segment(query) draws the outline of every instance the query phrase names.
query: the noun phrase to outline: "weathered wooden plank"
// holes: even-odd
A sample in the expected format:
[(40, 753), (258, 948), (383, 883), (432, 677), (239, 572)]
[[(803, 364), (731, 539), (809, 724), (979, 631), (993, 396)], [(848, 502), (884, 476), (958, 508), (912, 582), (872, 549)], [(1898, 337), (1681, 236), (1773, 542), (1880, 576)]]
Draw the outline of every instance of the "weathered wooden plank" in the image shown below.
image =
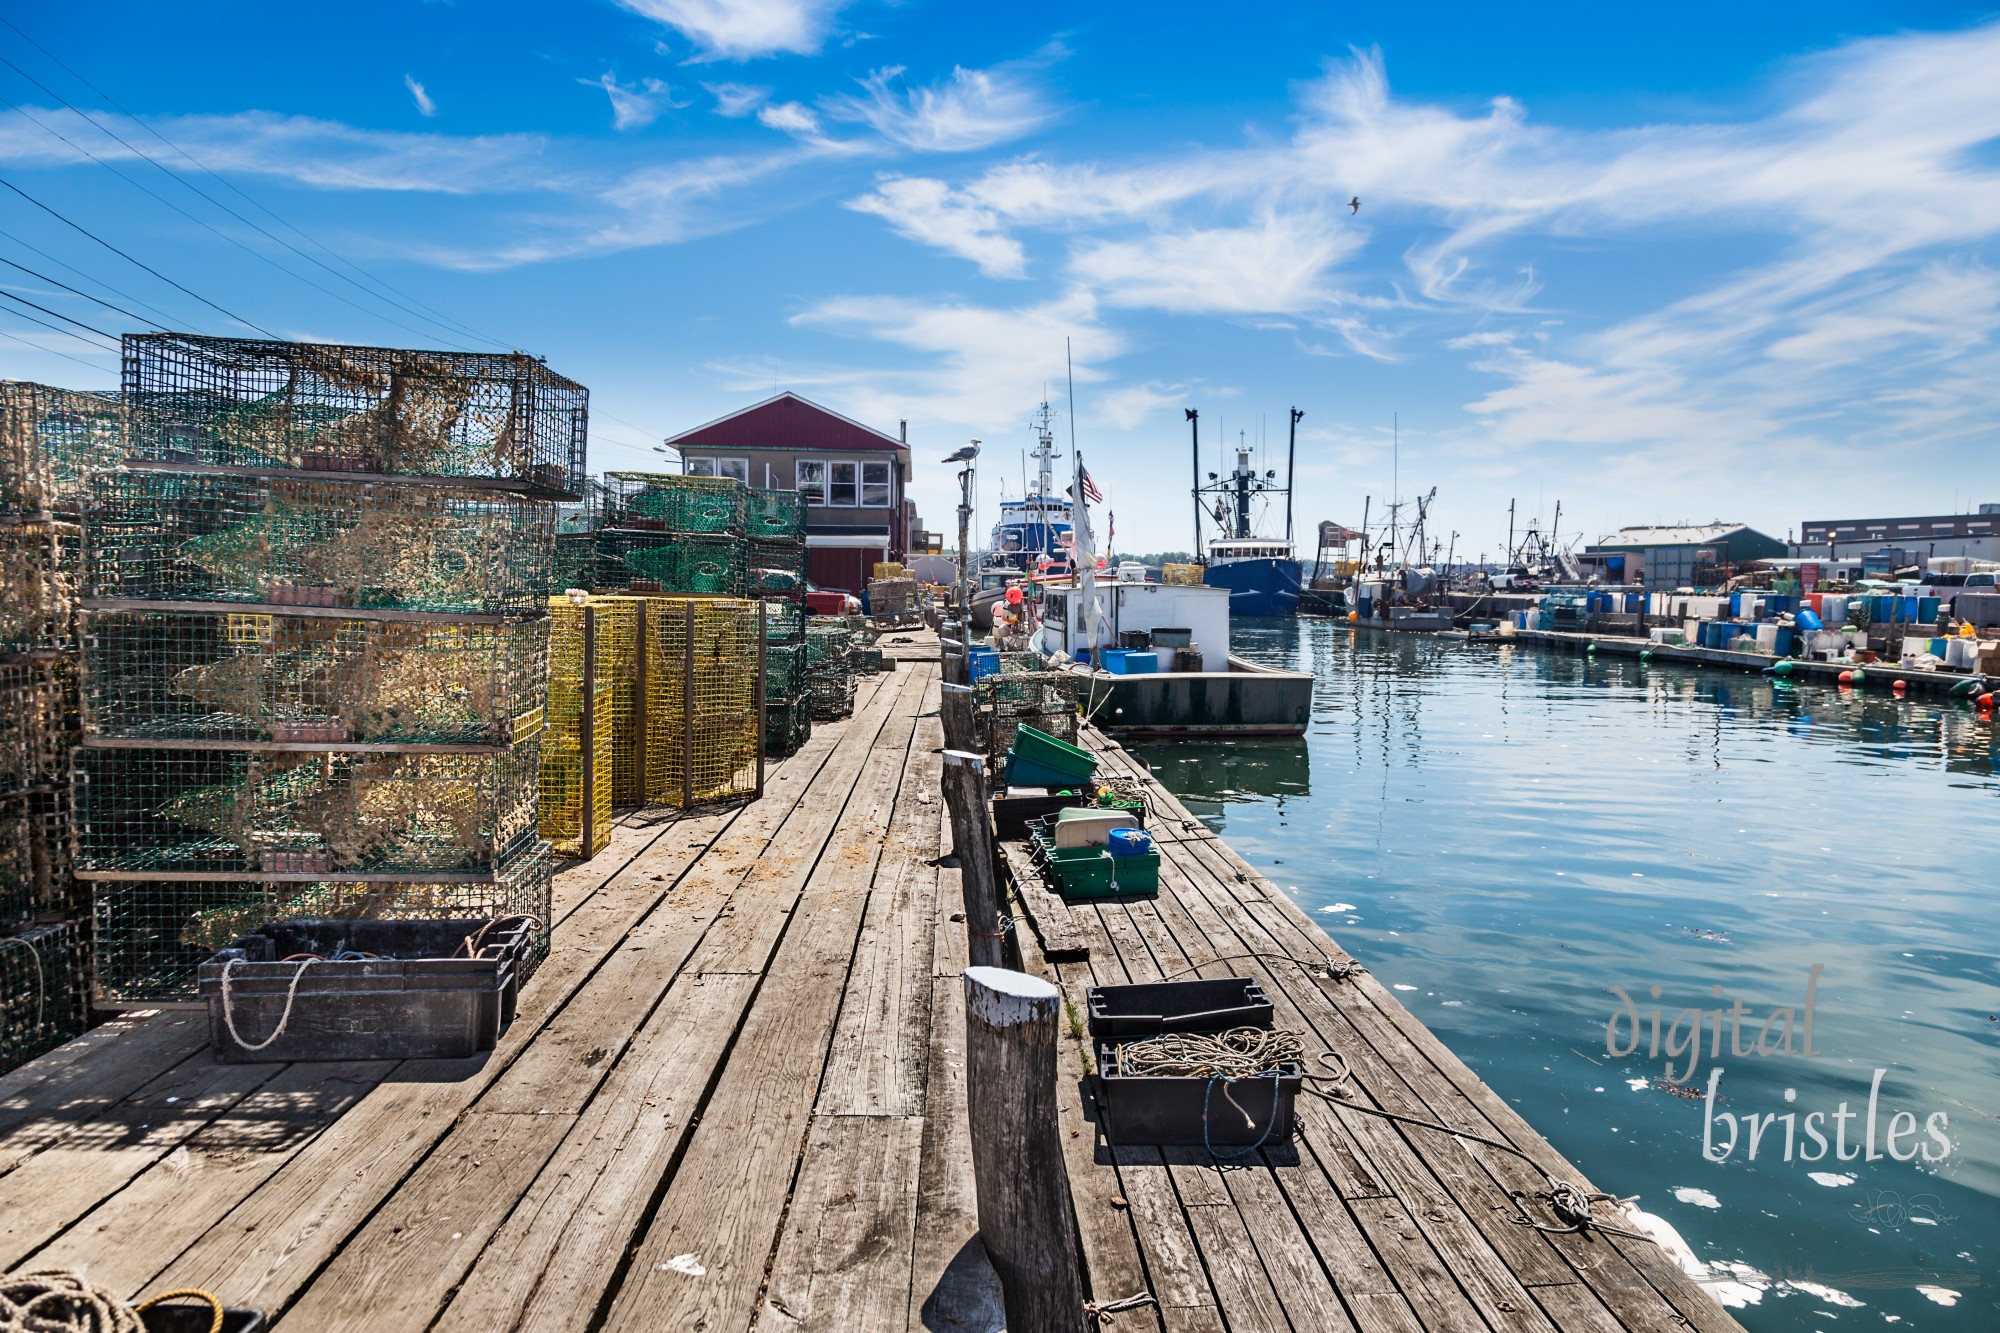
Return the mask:
[(711, 1333), (747, 1328), (780, 1222), (830, 1037), (840, 987), (858, 934), (863, 893), (821, 895), (799, 912), (744, 1026), (681, 1163), (636, 1249), (608, 1316), (609, 1326), (624, 1328), (701, 1328)]
[(1069, 962), (1086, 958), (1090, 953), (1093, 936), (1102, 935), (1093, 916), (1077, 913), (1057, 894), (1051, 891), (1032, 863), (1027, 845), (1016, 840), (997, 843), (1007, 878), (1037, 940), (1041, 954), (1050, 962)]
[(285, 1314), (284, 1324), (321, 1333), (425, 1327), (437, 1311), (444, 1286), (466, 1271), (577, 1118), (569, 1113), (541, 1115), (497, 1114), (475, 1109), (463, 1115), (443, 1142), (383, 1204), (354, 1243), (349, 1244)]
[[(999, 1282), (979, 1241), (966, 1105), (963, 988), (959, 975), (934, 977), (923, 1136), (918, 1169), (912, 1276), (906, 1333), (995, 1333), (1006, 1325)], [(946, 894), (939, 902), (957, 901)]]
[(1291, 1327), (1258, 1251), (1235, 1204), (1221, 1181), (1221, 1170), (1202, 1148), (1166, 1147), (1159, 1150), (1227, 1322), (1234, 1326), (1279, 1330)]
[(1309, 1236), (1279, 1190), (1274, 1176), (1302, 1172), (1316, 1174), (1316, 1164), (1272, 1166), (1267, 1155), (1245, 1169), (1219, 1172), (1220, 1181), (1233, 1202), (1283, 1311), (1293, 1328), (1334, 1333), (1355, 1328)]
[[(1298, 1219), (1300, 1228), (1362, 1333), (1416, 1333), (1423, 1325), (1351, 1212), (1368, 1204), (1344, 1202), (1324, 1161), (1309, 1137), (1299, 1143), (1300, 1166), (1272, 1171), (1271, 1182)], [(1477, 1316), (1452, 1283), (1446, 1282), (1457, 1302), (1454, 1314), (1464, 1327), (1476, 1327)], [(1313, 1104), (1317, 1099), (1307, 1097), (1300, 1101)], [(1310, 1112), (1311, 1106), (1301, 1106), (1301, 1113)]]
[(1106, 1150), (1116, 1169), (1122, 1196), (1127, 1201), (1143, 1258), (1145, 1272), (1165, 1325), (1169, 1330), (1219, 1328), (1225, 1326), (1218, 1292), (1211, 1283), (1200, 1249), (1159, 1148), (1112, 1146)]
[(5, 1205), (0, 1207), (0, 1271), (11, 1268), (157, 1162), (275, 1076), (283, 1065), (222, 1065), (197, 1057), (182, 1062), (114, 1107), (76, 1127), (76, 1131), (27, 1158), (4, 1178)]
[(206, 1015), (194, 1010), (171, 1010), (117, 1017), (41, 1058), (0, 1076), (0, 1174), (12, 1170), (34, 1153), (72, 1135), (106, 1109), (205, 1050), (207, 1040)]
[(312, 1138), (360, 1100), (394, 1068), (393, 1061), (287, 1065), (223, 1116), (207, 1125), (26, 1260), (35, 1267), (88, 1268), (94, 1281), (117, 1290), (139, 1291), (215, 1219), (256, 1190)]
[(614, 1259), (630, 1246), (648, 1207), (686, 1141), (711, 1077), (740, 1022), (758, 979), (740, 974), (683, 977), (651, 1016), (555, 1155), (483, 1251), (435, 1326), (439, 1330), (564, 1329), (588, 1326), (618, 1268)]
[(905, 1326), (909, 1315), (918, 1180), (907, 1166), (921, 1150), (924, 1124), (919, 1116), (816, 1115), (755, 1328), (762, 1330), (884, 1330)]

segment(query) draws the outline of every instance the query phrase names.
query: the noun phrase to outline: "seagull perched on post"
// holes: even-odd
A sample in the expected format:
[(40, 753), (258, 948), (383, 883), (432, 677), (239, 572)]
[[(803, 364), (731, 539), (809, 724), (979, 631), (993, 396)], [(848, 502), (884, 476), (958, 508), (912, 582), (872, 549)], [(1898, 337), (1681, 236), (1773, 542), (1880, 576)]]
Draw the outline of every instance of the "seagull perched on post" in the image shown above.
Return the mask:
[(1350, 202), (1351, 216), (1358, 213), (1360, 202), (1358, 195), (1351, 198)]
[(959, 463), (969, 463), (976, 458), (979, 451), (980, 441), (974, 440), (967, 445), (962, 447), (942, 461), (946, 464)]

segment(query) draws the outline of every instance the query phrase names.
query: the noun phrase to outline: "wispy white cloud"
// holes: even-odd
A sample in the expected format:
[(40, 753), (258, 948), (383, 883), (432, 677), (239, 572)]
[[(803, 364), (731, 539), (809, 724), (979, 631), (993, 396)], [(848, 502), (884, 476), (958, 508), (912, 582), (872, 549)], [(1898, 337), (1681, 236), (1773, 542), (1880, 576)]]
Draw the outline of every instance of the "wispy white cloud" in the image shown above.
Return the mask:
[(620, 84), (614, 72), (607, 71), (597, 79), (578, 79), (582, 85), (602, 88), (608, 96), (613, 110), (613, 127), (620, 131), (643, 128), (652, 124), (665, 110), (683, 107), (688, 103), (675, 101), (670, 84), (656, 78), (646, 78), (629, 87)]
[(770, 103), (759, 108), (756, 113), (758, 121), (768, 127), (799, 136), (821, 137), (821, 127), (817, 116), (809, 109), (797, 102)]
[(730, 118), (740, 118), (748, 115), (768, 100), (772, 92), (770, 88), (731, 82), (703, 83), (703, 87), (715, 98), (717, 114)]
[(1176, 313), (1275, 314), (1295, 313), (1326, 306), (1332, 298), (1326, 283), (1327, 269), (1362, 245), (1358, 232), (1319, 212), (1283, 213), (1267, 210), (1246, 226), (1163, 232), (1131, 240), (1089, 242), (1076, 252), (1069, 267), (1073, 277), (1097, 291), (1112, 305), (1156, 308)]
[(427, 119), (437, 115), (437, 107), (433, 99), (427, 92), (423, 84), (415, 79), (413, 75), (406, 73), (404, 77), (405, 86), (411, 95), (415, 106), (420, 115)]
[(697, 60), (744, 60), (783, 53), (811, 54), (821, 49), (834, 18), (849, 0), (618, 0), (625, 8), (673, 29), (694, 46)]
[(1003, 231), (998, 214), (981, 203), (950, 190), (943, 182), (925, 178), (892, 177), (884, 179), (874, 192), (849, 202), (849, 208), (882, 217), (901, 235), (974, 262), (987, 277), (1008, 278), (1025, 276), (1025, 249), (1019, 240)]
[(967, 152), (1016, 139), (1047, 122), (1052, 114), (1043, 97), (1027, 82), (1021, 69), (1005, 67), (983, 70), (955, 67), (949, 79), (929, 86), (909, 87), (903, 66), (875, 70), (862, 80), (864, 95), (829, 98), (821, 105), (835, 119), (866, 124), (890, 142), (920, 152)]

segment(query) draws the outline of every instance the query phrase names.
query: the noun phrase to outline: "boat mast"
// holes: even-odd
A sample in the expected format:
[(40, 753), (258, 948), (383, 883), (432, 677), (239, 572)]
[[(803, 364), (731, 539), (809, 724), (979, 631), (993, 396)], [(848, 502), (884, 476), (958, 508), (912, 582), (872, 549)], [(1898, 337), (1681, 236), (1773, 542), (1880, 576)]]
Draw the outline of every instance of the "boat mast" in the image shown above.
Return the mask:
[(1288, 546), (1293, 540), (1293, 505), (1292, 490), (1294, 483), (1296, 443), (1296, 426), (1305, 414), (1294, 406), (1290, 411), (1290, 426), (1288, 438), (1287, 482), (1286, 491), (1286, 539)]
[(1191, 431), (1192, 455), (1192, 495), (1194, 511), (1194, 558), (1198, 563), (1202, 558), (1202, 540), (1201, 527), (1203, 514), (1201, 496), (1198, 420), (1198, 409), (1188, 408), (1183, 410)]

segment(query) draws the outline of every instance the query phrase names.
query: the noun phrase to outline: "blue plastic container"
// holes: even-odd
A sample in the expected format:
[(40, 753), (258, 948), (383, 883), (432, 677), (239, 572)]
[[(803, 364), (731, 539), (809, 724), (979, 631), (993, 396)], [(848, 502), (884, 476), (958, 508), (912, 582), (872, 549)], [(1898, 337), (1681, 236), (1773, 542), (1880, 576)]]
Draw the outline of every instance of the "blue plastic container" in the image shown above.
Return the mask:
[(1793, 652), (1795, 632), (1792, 626), (1780, 626), (1777, 631), (1774, 649), (1775, 655), (1779, 657), (1790, 657)]
[(1123, 670), (1123, 674), (1152, 674), (1158, 672), (1158, 657), (1155, 652), (1146, 650), (1128, 650), (1125, 656)]
[(985, 677), (997, 673), (999, 669), (999, 655), (997, 650), (986, 648), (973, 648), (968, 657), (968, 674), (971, 683), (976, 683)]
[(1110, 854), (1115, 857), (1143, 855), (1152, 851), (1152, 841), (1146, 830), (1135, 828), (1117, 828), (1109, 831), (1107, 844)]
[(1107, 671), (1114, 674), (1125, 674), (1127, 670), (1126, 661), (1130, 650), (1107, 648), (1098, 652), (1099, 664)]
[(1801, 609), (1796, 614), (1795, 618), (1798, 629), (1807, 632), (1819, 632), (1823, 627), (1823, 623), (1818, 615), (1810, 609)]

